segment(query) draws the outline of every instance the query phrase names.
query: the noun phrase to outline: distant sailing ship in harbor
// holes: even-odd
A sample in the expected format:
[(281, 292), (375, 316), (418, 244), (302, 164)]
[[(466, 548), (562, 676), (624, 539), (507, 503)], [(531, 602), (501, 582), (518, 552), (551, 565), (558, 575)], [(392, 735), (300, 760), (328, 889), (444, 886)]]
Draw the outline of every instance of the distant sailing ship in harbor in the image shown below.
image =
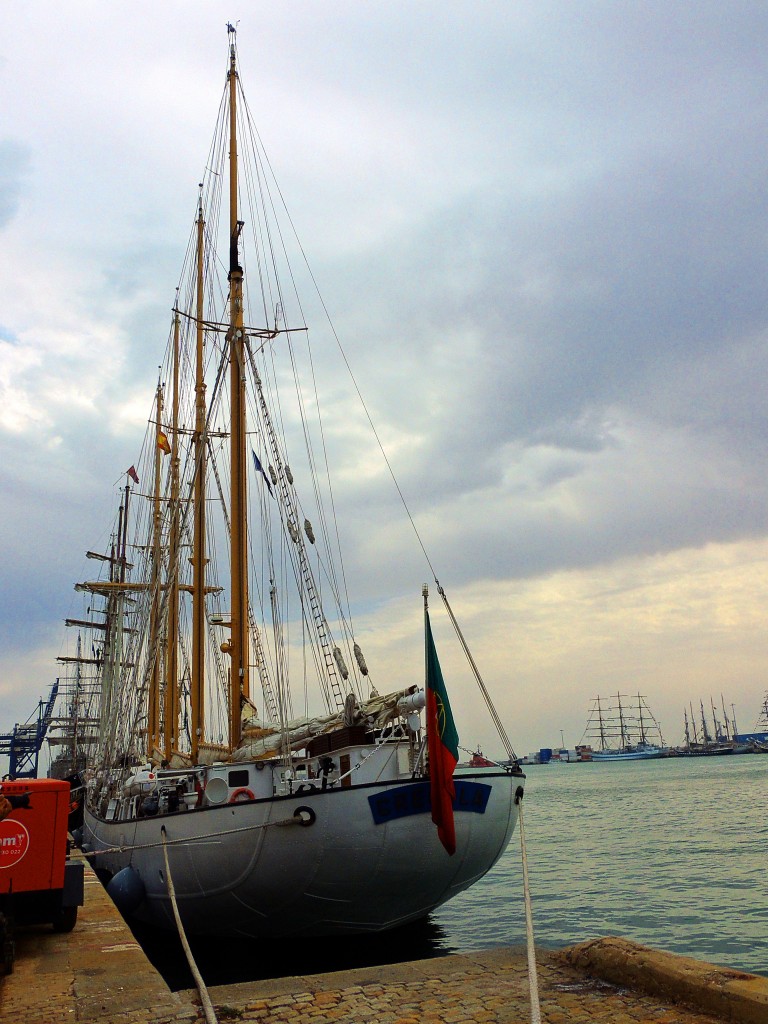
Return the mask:
[(613, 698), (596, 697), (591, 706), (588, 720), (582, 740), (583, 745), (588, 739), (591, 750), (590, 761), (622, 761), (657, 759), (666, 754), (660, 727), (642, 695), (638, 694), (632, 697), (618, 694)]
[(760, 710), (751, 733), (736, 736), (738, 740), (744, 742), (750, 742), (753, 746), (755, 752), (764, 753), (768, 753), (768, 691), (766, 691)]
[(731, 704), (731, 714), (730, 719), (726, 710), (725, 701), (721, 693), (722, 723), (718, 718), (718, 713), (713, 698), (709, 697), (713, 724), (710, 728), (704, 708), (704, 702), (700, 700), (700, 715), (698, 723), (692, 704), (689, 704), (690, 714), (690, 726), (687, 709), (684, 713), (686, 732), (686, 746), (684, 752), (694, 755), (711, 755), (757, 753), (768, 753), (768, 691), (764, 698), (753, 729), (749, 732), (740, 733), (736, 721), (734, 704)]
[(50, 778), (69, 779), (85, 771), (95, 754), (99, 738), (98, 728), (99, 724), (98, 712), (100, 705), (103, 641), (99, 647), (93, 646), (88, 653), (84, 653), (83, 632), (105, 630), (104, 623), (94, 617), (88, 620), (65, 619), (66, 627), (78, 627), (75, 651), (74, 655), (61, 655), (57, 660), (66, 666), (66, 675), (59, 678), (56, 712), (52, 718), (46, 742), (51, 750), (51, 761), (48, 773)]
[[(703, 700), (699, 700), (700, 714), (697, 721), (692, 702), (684, 711), (685, 745), (674, 752), (679, 756), (718, 756), (749, 753), (755, 750), (754, 742), (739, 737), (735, 716), (735, 707), (731, 705), (732, 713), (730, 719), (726, 710), (724, 698), (721, 693), (722, 721), (719, 720), (714, 701), (710, 696), (711, 716), (711, 728), (705, 713)], [(690, 720), (688, 715), (690, 709)]]

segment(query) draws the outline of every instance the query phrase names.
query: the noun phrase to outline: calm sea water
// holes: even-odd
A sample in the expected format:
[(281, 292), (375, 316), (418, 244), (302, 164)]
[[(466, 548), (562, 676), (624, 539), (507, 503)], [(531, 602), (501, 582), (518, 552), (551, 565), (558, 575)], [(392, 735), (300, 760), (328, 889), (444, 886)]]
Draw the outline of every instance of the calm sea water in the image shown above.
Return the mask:
[[(743, 755), (618, 763), (560, 764), (527, 767), (524, 823), (536, 946), (555, 949), (597, 936), (618, 935), (661, 949), (768, 976), (768, 755)], [(516, 834), (503, 858), (490, 875), (433, 915), (453, 946), (461, 951), (522, 943), (525, 939), (520, 842)]]
[[(528, 766), (524, 818), (536, 946), (555, 949), (598, 936), (619, 935), (653, 947), (768, 976), (768, 755), (748, 755), (638, 762)], [(195, 958), (209, 985), (293, 974), (306, 974), (526, 943), (519, 836), (516, 832), (506, 853), (488, 876), (417, 926), (369, 939), (227, 944), (193, 942)], [(180, 947), (173, 941), (137, 931), (137, 937), (173, 988), (193, 987)]]

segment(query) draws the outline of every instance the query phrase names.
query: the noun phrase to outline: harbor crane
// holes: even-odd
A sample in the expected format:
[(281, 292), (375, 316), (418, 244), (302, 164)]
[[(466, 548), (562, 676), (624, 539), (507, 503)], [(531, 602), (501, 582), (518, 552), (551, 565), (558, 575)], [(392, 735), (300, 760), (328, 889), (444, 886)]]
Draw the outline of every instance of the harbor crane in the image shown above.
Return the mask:
[(0, 757), (9, 757), (9, 778), (37, 778), (39, 754), (52, 719), (59, 686), (58, 678), (53, 684), (47, 702), (40, 698), (37, 708), (24, 723), (16, 724), (10, 733), (0, 734)]

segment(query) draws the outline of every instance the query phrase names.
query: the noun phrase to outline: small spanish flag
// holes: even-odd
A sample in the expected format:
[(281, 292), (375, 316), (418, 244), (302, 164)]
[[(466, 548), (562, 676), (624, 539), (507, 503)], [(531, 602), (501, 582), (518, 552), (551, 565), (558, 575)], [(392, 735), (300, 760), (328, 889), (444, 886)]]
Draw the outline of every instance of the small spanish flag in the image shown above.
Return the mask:
[(171, 454), (171, 447), (167, 436), (161, 429), (157, 435), (157, 446), (166, 454)]

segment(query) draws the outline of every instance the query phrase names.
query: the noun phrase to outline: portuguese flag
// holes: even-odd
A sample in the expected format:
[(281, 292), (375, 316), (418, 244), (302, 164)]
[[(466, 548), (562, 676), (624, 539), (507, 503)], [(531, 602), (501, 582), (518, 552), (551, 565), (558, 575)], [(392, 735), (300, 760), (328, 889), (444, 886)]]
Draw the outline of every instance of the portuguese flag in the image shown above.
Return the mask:
[(432, 819), (437, 827), (439, 839), (448, 853), (453, 856), (456, 847), (453, 808), (454, 791), (453, 774), (458, 758), (458, 737), (432, 635), (428, 612), (425, 607), (426, 645), (426, 714), (431, 794)]

